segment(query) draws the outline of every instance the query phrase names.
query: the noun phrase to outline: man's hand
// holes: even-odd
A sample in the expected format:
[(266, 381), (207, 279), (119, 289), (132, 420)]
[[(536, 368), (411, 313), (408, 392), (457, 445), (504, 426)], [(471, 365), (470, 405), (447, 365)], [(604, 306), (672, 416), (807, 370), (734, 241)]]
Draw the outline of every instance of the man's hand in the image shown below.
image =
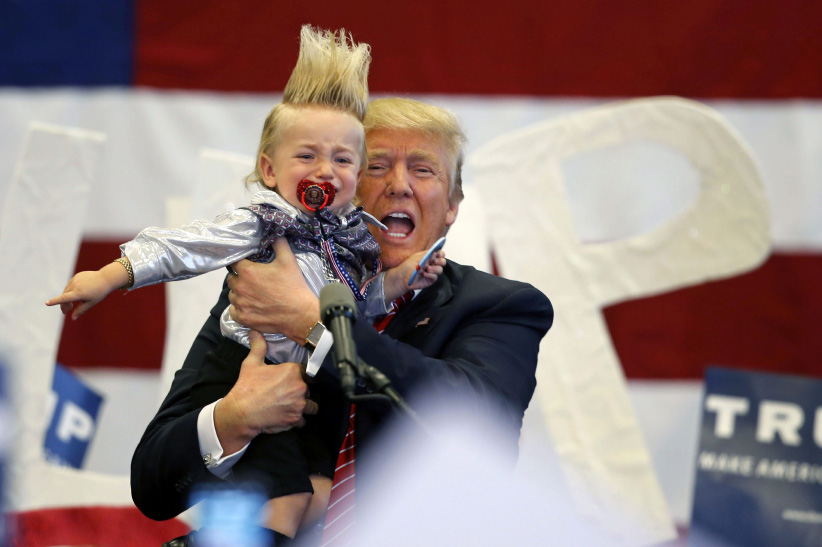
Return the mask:
[(298, 343), (303, 345), (305, 335), (319, 318), (319, 302), (306, 283), (293, 252), (285, 239), (280, 237), (273, 245), (276, 257), (270, 264), (255, 263), (245, 259), (232, 266), (237, 275), (230, 275), (228, 279), (231, 318), (244, 325), (262, 332), (281, 333)]
[(249, 336), (251, 345), (250, 353), (242, 363), (239, 378), (226, 397), (218, 402), (214, 411), (214, 422), (216, 431), (225, 455), (232, 455), (261, 433), (275, 433), (305, 425), (304, 414), (315, 414), (318, 408), (316, 403), (308, 399), (308, 388), (302, 377), (302, 367), (295, 363), (284, 363), (277, 365), (265, 365), (264, 360), (267, 345), (262, 335), (252, 330)]

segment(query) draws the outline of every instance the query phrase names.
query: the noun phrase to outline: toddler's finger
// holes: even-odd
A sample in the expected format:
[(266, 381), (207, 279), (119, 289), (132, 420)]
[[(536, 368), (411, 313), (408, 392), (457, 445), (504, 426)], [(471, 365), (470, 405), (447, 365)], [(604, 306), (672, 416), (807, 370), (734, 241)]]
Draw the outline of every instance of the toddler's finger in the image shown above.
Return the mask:
[(76, 308), (72, 315), (72, 320), (76, 320), (92, 307), (93, 307), (94, 303), (92, 302), (85, 302), (76, 307)]
[(67, 291), (58, 296), (53, 298), (46, 301), (46, 306), (52, 306), (69, 302), (76, 300), (76, 293), (73, 291)]

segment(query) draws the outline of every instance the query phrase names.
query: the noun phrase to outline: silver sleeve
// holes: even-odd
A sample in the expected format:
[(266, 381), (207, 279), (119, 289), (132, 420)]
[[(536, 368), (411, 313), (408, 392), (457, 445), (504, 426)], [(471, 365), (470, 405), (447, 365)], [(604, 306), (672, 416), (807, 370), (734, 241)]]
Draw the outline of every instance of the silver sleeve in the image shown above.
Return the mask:
[(219, 216), (212, 221), (195, 220), (179, 228), (167, 229), (153, 227), (143, 230), (135, 239), (120, 246), (122, 255), (129, 259), (134, 273), (134, 288), (165, 282), (185, 279), (221, 268), (254, 254), (258, 249), (260, 241), (260, 226), (256, 214), (244, 209), (238, 209)]
[(369, 284), (366, 299), (357, 303), (360, 316), (371, 321), (390, 312), (393, 308), (393, 302), (385, 303), (384, 284), (385, 271), (378, 274)]

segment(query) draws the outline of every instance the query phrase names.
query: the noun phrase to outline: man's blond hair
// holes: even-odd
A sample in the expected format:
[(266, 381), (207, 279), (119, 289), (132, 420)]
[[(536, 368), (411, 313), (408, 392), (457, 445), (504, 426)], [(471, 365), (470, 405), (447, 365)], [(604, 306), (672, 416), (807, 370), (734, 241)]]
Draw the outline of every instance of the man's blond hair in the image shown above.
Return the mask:
[(449, 185), (449, 199), (451, 203), (459, 203), (463, 198), (461, 172), (464, 156), (463, 147), (467, 140), (456, 116), (446, 109), (411, 99), (394, 97), (377, 99), (370, 103), (363, 122), (366, 133), (376, 129), (416, 131), (438, 142), (443, 146), (448, 163), (447, 170)]
[[(368, 89), (367, 80), (371, 57), (369, 44), (356, 44), (351, 35), (347, 35), (344, 29), (337, 31), (317, 29), (305, 24), (301, 29), (299, 54), (298, 59), (284, 90), (282, 102), (273, 108), (265, 120), (256, 159), (255, 171), (246, 178), (247, 182), (264, 185), (259, 163), (262, 154), (271, 155), (282, 136), (283, 132), (301, 108), (326, 107), (349, 113), (361, 122), (365, 116), (368, 100)], [(364, 138), (361, 154), (363, 161), (365, 156)]]

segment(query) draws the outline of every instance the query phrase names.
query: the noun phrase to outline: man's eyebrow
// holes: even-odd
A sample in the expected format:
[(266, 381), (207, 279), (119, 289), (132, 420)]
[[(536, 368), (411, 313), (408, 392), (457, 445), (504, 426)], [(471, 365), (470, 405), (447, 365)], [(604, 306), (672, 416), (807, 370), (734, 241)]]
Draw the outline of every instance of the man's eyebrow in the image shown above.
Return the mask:
[(431, 163), (439, 168), (439, 159), (436, 154), (426, 150), (416, 149), (409, 152), (408, 158), (412, 160), (420, 160), (425, 161)]
[(390, 156), (389, 150), (385, 149), (377, 149), (375, 150), (369, 150), (367, 155), (369, 160), (378, 159)]
[[(439, 168), (440, 164), (438, 156), (434, 153), (423, 149), (415, 149), (408, 152), (406, 159), (413, 161), (424, 161), (430, 163)], [(374, 149), (368, 151), (368, 160), (370, 161), (393, 157), (394, 155), (390, 149)]]

